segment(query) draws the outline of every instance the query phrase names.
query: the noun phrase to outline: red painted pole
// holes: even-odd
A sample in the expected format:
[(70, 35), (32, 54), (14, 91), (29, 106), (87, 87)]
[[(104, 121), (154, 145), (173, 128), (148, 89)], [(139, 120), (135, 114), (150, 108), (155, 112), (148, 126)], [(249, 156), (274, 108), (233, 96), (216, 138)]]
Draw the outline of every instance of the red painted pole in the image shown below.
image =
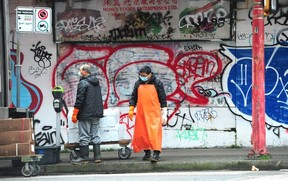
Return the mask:
[(265, 71), (264, 66), (265, 68), (264, 55), (264, 15), (263, 6), (261, 2), (263, 0), (253, 0), (253, 12), (252, 35), (252, 131), (251, 142), (253, 146), (251, 151), (248, 156), (261, 156), (269, 154), (266, 149), (266, 143), (265, 110)]

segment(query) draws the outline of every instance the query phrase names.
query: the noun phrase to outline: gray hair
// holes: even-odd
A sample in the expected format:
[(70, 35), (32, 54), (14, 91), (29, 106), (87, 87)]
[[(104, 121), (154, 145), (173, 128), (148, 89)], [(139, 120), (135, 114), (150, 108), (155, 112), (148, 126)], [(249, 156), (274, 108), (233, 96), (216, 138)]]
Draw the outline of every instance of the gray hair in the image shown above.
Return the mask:
[(87, 73), (91, 74), (91, 66), (87, 64), (82, 65), (80, 68), (82, 71), (86, 71)]

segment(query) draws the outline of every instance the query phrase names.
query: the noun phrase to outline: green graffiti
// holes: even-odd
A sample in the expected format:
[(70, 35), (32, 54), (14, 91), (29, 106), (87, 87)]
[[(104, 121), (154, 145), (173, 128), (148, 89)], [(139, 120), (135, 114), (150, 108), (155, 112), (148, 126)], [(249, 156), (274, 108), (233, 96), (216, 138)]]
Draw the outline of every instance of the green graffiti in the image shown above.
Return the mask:
[(177, 130), (176, 137), (179, 138), (180, 142), (181, 140), (196, 141), (204, 142), (204, 138), (207, 138), (207, 134), (205, 129), (203, 128), (199, 128), (195, 129), (193, 128), (189, 130)]

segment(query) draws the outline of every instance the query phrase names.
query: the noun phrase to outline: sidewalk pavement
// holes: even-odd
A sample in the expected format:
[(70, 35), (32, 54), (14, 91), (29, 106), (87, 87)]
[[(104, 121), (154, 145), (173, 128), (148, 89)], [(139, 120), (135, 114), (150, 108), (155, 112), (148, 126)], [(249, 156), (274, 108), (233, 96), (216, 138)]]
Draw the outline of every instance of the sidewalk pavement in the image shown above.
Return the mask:
[[(271, 159), (249, 158), (247, 156), (251, 148), (214, 148), (200, 149), (196, 148), (182, 149), (164, 149), (160, 155), (161, 161), (157, 163), (153, 164), (151, 162), (142, 160), (144, 153), (132, 153), (129, 159), (124, 160), (118, 159), (118, 150), (106, 151), (101, 151), (102, 163), (95, 163), (91, 160), (88, 165), (72, 165), (70, 162), (70, 153), (60, 153), (60, 162), (55, 164), (40, 165), (41, 169), (40, 175), (54, 175), (77, 174), (100, 174), (127, 173), (160, 172), (183, 171), (194, 171), (217, 170), (251, 170), (252, 166), (254, 166), (260, 170), (273, 170), (288, 169), (288, 147), (272, 147), (267, 149), (271, 155)], [(0, 177), (13, 176), (22, 176), (21, 169), (23, 167), (13, 167), (11, 161), (11, 160), (0, 160)], [(94, 154), (90, 151), (90, 159)]]

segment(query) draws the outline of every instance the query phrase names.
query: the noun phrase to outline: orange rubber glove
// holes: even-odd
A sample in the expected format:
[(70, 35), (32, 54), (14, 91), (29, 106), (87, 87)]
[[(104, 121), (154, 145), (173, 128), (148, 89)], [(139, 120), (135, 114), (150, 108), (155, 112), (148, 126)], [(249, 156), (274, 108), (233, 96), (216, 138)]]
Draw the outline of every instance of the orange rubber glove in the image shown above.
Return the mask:
[(78, 120), (77, 121), (77, 117), (79, 110), (80, 109), (74, 108), (72, 117), (72, 121), (75, 125), (76, 124)]
[(128, 112), (129, 115), (128, 116), (131, 121), (133, 120), (134, 110), (135, 107), (134, 106), (130, 106), (129, 109), (129, 114)]

